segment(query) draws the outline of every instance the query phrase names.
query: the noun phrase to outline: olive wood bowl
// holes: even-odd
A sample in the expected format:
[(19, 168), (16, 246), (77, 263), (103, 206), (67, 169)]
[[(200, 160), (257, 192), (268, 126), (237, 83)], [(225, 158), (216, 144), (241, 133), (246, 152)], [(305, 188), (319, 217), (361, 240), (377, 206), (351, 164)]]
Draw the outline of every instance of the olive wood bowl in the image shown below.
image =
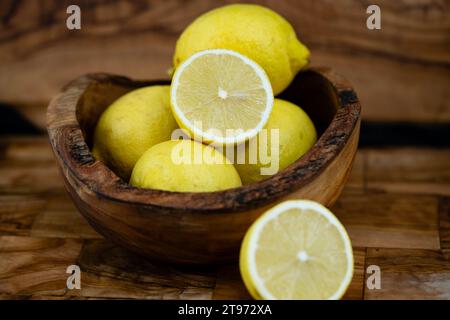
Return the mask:
[(289, 199), (313, 199), (329, 207), (336, 201), (350, 172), (358, 144), (361, 108), (357, 96), (348, 82), (327, 68), (312, 68), (298, 74), (288, 89), (279, 96), (299, 105), (309, 114), (315, 124), (319, 138), (317, 142), (306, 154), (284, 170), (260, 182), (224, 191), (205, 193), (182, 193), (133, 187), (119, 177), (104, 164), (93, 157), (90, 148), (96, 123), (102, 112), (117, 98), (131, 90), (144, 86), (171, 83), (167, 81), (136, 81), (120, 76), (108, 74), (88, 74), (69, 83), (48, 105), (47, 125), (50, 142), (65, 183), (66, 188), (78, 209), (95, 230), (107, 238), (125, 247), (150, 258), (170, 263), (197, 264), (219, 263), (236, 259), (243, 236), (254, 220), (265, 211), (281, 201)]

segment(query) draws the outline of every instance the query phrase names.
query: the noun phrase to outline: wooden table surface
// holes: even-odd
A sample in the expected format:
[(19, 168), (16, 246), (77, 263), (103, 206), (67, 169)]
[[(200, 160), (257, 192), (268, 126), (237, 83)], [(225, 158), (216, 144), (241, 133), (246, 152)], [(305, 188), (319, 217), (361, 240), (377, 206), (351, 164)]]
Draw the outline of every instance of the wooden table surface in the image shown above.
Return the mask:
[[(84, 221), (66, 194), (45, 135), (25, 137), (10, 136), (0, 138), (0, 299), (100, 299), (134, 298), (157, 299), (248, 299), (249, 295), (243, 286), (236, 263), (217, 267), (194, 268), (170, 267), (153, 263), (123, 249), (100, 236)], [(345, 299), (398, 299), (411, 298), (450, 299), (450, 148), (439, 149), (402, 147), (398, 148), (367, 148), (359, 150), (351, 177), (341, 197), (332, 209), (348, 230), (354, 247), (355, 271), (353, 280)], [(75, 263), (81, 267), (81, 290), (66, 290), (66, 267)], [(381, 290), (369, 290), (365, 285), (368, 275), (365, 271), (372, 264), (381, 268)]]

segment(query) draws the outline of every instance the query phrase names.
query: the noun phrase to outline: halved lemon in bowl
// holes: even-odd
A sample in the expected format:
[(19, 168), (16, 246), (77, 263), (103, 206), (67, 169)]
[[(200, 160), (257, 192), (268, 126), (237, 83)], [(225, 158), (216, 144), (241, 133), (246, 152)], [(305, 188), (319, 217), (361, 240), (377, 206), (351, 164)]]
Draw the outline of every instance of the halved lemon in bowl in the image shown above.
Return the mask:
[(317, 202), (306, 200), (292, 200), (281, 203), (269, 210), (257, 219), (245, 235), (240, 254), (240, 271), (245, 284), (251, 295), (256, 299), (295, 299), (318, 300), (327, 299), (331, 300), (340, 299), (346, 291), (351, 281), (353, 273), (353, 254), (350, 240), (343, 226), (329, 210)]
[(274, 98), (272, 88), (268, 77), (264, 70), (255, 62), (243, 55), (233, 51), (224, 49), (213, 49), (198, 52), (190, 57), (175, 70), (171, 86), (171, 104), (174, 115), (180, 127), (187, 130), (195, 139), (204, 142), (229, 145), (243, 142), (257, 135), (268, 121), (273, 105)]

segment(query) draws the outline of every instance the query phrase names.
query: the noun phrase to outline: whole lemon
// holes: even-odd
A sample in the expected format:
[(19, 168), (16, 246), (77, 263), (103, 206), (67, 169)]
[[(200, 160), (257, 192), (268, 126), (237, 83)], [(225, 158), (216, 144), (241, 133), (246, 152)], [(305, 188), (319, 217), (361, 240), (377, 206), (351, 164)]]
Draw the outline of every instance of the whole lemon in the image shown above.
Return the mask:
[(288, 86), (296, 74), (308, 63), (309, 51), (297, 38), (294, 29), (282, 16), (267, 8), (258, 5), (246, 4), (234, 4), (221, 7), (208, 12), (200, 16), (187, 27), (181, 35), (177, 42), (173, 61), (175, 70), (180, 63), (196, 52), (208, 49), (227, 49), (236, 51), (248, 57), (258, 63), (266, 72), (271, 82), (274, 94), (278, 94)]
[(98, 121), (94, 135), (93, 149), (93, 153), (96, 158), (102, 161), (111, 168), (121, 177), (127, 181), (136, 162), (146, 150), (156, 144), (170, 139), (173, 131), (178, 128), (170, 109), (170, 97), (169, 86), (151, 86), (134, 90), (124, 95), (112, 103), (103, 113)]
[[(263, 131), (259, 133), (257, 137), (250, 141), (245, 143), (245, 147), (237, 151), (238, 156), (245, 152), (241, 159), (245, 159), (245, 163), (236, 163), (236, 168), (239, 173), (244, 184), (252, 183), (268, 177), (268, 175), (262, 174), (261, 169), (265, 168), (271, 175), (285, 168), (294, 162), (309, 150), (313, 146), (317, 139), (317, 134), (313, 123), (307, 114), (298, 106), (285, 100), (275, 99), (273, 109), (269, 119)], [(250, 163), (251, 158), (250, 153), (254, 153), (258, 150), (254, 163)], [(275, 143), (274, 138), (277, 134), (279, 143)], [(265, 143), (265, 148), (261, 148), (261, 143)], [(252, 151), (251, 144), (253, 142), (255, 147)], [(275, 169), (275, 172), (270, 172), (269, 168)], [(236, 162), (240, 159), (236, 158)]]
[(191, 140), (174, 140), (163, 142), (154, 146), (147, 150), (137, 162), (132, 172), (130, 184), (138, 187), (183, 192), (211, 192), (238, 187), (242, 185), (239, 175), (232, 163), (217, 150), (213, 148)]

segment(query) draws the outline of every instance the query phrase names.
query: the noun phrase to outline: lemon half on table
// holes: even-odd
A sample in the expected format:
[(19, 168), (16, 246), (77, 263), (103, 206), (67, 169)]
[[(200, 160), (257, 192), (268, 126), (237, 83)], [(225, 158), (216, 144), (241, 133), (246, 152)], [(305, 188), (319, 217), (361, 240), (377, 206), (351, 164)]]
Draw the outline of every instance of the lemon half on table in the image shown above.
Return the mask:
[(268, 211), (258, 218), (248, 231), (242, 244), (240, 256), (240, 268), (242, 277), (247, 288), (252, 296), (257, 299), (339, 299), (343, 296), (351, 281), (353, 273), (353, 254), (350, 240), (343, 226), (329, 210), (317, 202), (306, 200), (292, 200), (281, 203)]
[(272, 88), (268, 77), (264, 70), (256, 63), (245, 56), (234, 51), (223, 49), (214, 49), (197, 52), (176, 68), (171, 87), (171, 106), (178, 124), (192, 135), (194, 139), (204, 142), (230, 145), (242, 142), (257, 135), (268, 121), (273, 105), (274, 98)]

